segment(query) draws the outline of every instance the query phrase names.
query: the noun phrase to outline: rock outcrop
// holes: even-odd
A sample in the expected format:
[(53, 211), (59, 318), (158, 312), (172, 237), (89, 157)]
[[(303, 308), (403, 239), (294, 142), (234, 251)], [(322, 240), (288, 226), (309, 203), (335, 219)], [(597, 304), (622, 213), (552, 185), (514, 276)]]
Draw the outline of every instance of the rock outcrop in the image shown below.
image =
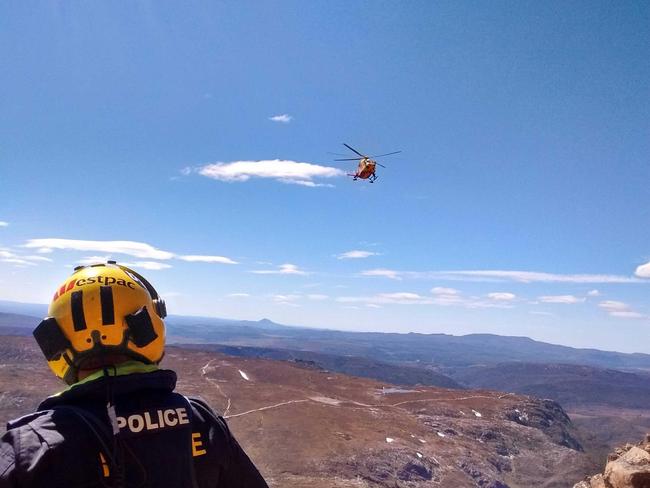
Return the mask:
[(637, 445), (628, 445), (617, 449), (609, 455), (604, 473), (589, 477), (583, 481), (574, 485), (574, 488), (650, 488), (650, 433), (643, 442)]

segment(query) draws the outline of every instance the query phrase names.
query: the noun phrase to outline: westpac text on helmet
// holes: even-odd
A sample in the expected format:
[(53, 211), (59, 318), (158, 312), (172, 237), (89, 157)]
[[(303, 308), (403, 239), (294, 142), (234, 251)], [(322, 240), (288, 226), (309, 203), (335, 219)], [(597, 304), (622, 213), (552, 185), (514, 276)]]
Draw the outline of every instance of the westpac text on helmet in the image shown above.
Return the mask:
[(55, 301), (67, 292), (73, 289), (75, 286), (79, 287), (96, 283), (106, 286), (116, 285), (127, 287), (131, 289), (135, 289), (136, 283), (127, 280), (115, 278), (110, 276), (106, 277), (102, 275), (98, 275), (98, 276), (73, 280), (61, 286), (54, 296), (52, 301)]

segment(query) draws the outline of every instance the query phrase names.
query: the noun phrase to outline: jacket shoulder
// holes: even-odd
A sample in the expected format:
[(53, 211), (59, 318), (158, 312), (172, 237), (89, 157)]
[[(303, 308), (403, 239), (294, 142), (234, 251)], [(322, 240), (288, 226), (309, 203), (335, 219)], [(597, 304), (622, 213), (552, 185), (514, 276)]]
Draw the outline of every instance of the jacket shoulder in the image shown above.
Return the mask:
[(51, 414), (51, 411), (47, 410), (43, 410), (24, 415), (24, 416), (8, 421), (6, 427), (7, 431), (18, 428), (23, 427), (43, 417), (45, 417)]
[(216, 420), (223, 421), (223, 417), (212, 408), (203, 398), (199, 397), (186, 397), (185, 398), (190, 404), (194, 413), (199, 415), (201, 421), (208, 422), (212, 419), (212, 420)]

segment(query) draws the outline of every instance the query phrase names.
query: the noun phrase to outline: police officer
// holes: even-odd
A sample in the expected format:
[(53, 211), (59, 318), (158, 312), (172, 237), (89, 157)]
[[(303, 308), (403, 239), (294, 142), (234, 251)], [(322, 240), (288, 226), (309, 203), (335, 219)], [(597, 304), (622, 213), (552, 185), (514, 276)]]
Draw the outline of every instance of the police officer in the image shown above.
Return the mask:
[(175, 392), (176, 374), (172, 371), (157, 368), (164, 354), (165, 332), (163, 319), (166, 315), (165, 304), (148, 281), (132, 269), (111, 262), (76, 268), (74, 273), (55, 293), (47, 317), (35, 328), (34, 335), (54, 374), (70, 385), (66, 390), (43, 401), (36, 412), (10, 422), (0, 442), (0, 488), (36, 487), (61, 488), (101, 487), (182, 488), (268, 488), (266, 482), (230, 432), (223, 418), (218, 416), (201, 400), (187, 398)]

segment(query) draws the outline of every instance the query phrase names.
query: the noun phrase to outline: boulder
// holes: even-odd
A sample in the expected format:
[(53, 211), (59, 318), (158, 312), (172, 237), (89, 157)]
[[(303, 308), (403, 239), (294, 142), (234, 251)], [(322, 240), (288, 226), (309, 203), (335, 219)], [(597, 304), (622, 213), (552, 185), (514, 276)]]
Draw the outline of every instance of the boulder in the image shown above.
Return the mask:
[(605, 480), (610, 484), (612, 488), (650, 488), (650, 454), (646, 450), (639, 447), (633, 446), (629, 450), (613, 461), (608, 462), (604, 474)]
[(608, 456), (608, 461), (605, 468), (604, 473), (589, 477), (579, 483), (575, 484), (573, 488), (650, 488), (650, 445), (647, 435), (645, 441), (636, 446), (629, 444), (616, 450)]

